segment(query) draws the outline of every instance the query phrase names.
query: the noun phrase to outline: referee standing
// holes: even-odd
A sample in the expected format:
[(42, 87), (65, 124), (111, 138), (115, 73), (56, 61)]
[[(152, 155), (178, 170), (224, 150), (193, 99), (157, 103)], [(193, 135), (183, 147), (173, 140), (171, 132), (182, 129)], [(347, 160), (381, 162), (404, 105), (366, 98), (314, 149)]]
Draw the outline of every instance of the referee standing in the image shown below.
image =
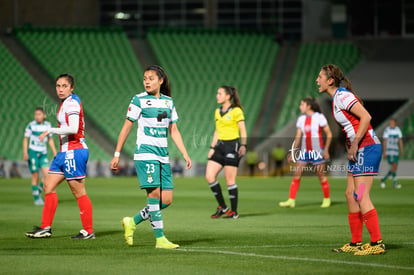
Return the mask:
[[(237, 211), (238, 199), (238, 190), (236, 182), (237, 171), (240, 159), (246, 153), (247, 143), (247, 137), (243, 111), (238, 94), (237, 88), (228, 86), (223, 86), (218, 89), (216, 97), (217, 103), (221, 105), (215, 112), (215, 120), (216, 128), (213, 136), (213, 140), (208, 155), (208, 160), (206, 171), (206, 179), (219, 205), (216, 212), (210, 218), (220, 218), (223, 214), (226, 218), (237, 219), (239, 216)], [(217, 180), (217, 176), (223, 167), (231, 204), (231, 211), (227, 206), (224, 200), (219, 182)]]

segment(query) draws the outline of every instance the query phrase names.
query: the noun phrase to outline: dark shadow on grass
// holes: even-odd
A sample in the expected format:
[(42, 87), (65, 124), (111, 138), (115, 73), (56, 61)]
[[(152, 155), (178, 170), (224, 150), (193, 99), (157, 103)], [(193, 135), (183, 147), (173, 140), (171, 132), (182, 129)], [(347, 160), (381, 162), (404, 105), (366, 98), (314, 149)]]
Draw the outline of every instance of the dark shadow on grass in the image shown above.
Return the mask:
[(103, 231), (95, 232), (95, 235), (98, 237), (108, 236), (115, 235), (120, 235), (120, 233), (123, 233), (123, 230), (113, 230), (111, 231)]
[(385, 243), (386, 249), (387, 251), (391, 249), (392, 250), (397, 249), (406, 248), (406, 247), (402, 245), (394, 244)]
[(191, 245), (202, 242), (212, 243), (217, 241), (217, 239), (213, 238), (205, 238), (201, 239), (185, 240), (176, 241), (182, 246)]
[(239, 215), (239, 218), (243, 219), (244, 218), (254, 217), (263, 216), (268, 216), (277, 214), (275, 213), (266, 213), (260, 212), (262, 213), (243, 213)]
[[(310, 203), (302, 203), (296, 204), (295, 208), (302, 208), (312, 206), (320, 206), (320, 202), (314, 202)], [(335, 201), (331, 203), (331, 208), (332, 206), (343, 205), (347, 203), (345, 201), (335, 202)]]

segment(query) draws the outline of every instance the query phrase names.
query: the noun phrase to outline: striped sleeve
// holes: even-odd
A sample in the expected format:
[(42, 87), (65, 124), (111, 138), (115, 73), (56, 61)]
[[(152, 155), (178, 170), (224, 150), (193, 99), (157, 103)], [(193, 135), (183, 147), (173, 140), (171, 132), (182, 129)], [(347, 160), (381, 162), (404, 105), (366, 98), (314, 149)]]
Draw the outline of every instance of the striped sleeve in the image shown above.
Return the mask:
[(76, 100), (72, 99), (71, 98), (67, 105), (65, 111), (68, 116), (73, 115), (79, 115), (81, 110), (80, 105)]
[(129, 105), (126, 117), (131, 121), (135, 122), (139, 118), (141, 114), (141, 110), (140, 101), (138, 97), (136, 96), (134, 96), (131, 101)]
[(28, 137), (30, 137), (32, 132), (31, 128), (31, 124), (29, 123), (25, 129), (25, 132), (24, 137), (30, 138)]
[(339, 92), (337, 96), (337, 105), (340, 109), (348, 111), (350, 111), (350, 110), (354, 104), (358, 102), (358, 100), (353, 93), (349, 92)]
[(175, 106), (173, 106), (171, 114), (171, 120), (170, 124), (178, 122), (178, 114), (177, 114)]

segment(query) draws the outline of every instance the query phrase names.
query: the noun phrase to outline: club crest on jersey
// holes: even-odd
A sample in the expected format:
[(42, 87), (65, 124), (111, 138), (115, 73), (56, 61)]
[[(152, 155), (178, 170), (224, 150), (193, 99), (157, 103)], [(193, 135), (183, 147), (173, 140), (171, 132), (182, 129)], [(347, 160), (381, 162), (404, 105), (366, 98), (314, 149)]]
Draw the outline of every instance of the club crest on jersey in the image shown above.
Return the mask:
[(170, 107), (170, 101), (169, 100), (165, 100), (165, 104), (169, 109)]
[(231, 115), (227, 115), (226, 118), (226, 120), (231, 120)]
[(147, 181), (147, 182), (151, 184), (153, 181), (154, 183), (154, 181), (151, 174), (148, 174)]

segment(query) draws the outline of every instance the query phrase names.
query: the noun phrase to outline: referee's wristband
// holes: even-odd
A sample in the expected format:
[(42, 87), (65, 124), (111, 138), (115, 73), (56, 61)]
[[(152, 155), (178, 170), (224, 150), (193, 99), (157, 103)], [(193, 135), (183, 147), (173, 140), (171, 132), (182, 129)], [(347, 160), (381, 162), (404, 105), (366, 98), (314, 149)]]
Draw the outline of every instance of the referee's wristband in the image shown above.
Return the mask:
[(245, 146), (243, 147), (247, 148), (247, 144), (242, 144), (239, 146)]
[(214, 149), (214, 146), (210, 146), (210, 149)]
[(120, 152), (115, 152), (114, 155), (114, 157), (120, 157)]

